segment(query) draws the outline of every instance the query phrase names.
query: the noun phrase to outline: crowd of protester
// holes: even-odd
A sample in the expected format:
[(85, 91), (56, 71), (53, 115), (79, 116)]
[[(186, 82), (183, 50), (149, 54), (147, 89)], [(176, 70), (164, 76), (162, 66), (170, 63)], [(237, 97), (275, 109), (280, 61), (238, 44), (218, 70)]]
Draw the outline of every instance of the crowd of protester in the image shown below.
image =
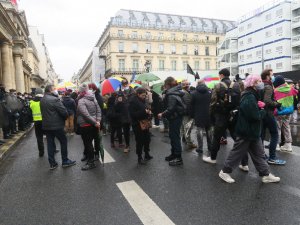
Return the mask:
[[(226, 69), (222, 69), (219, 73), (220, 81), (212, 90), (207, 87), (204, 80), (199, 80), (196, 88), (191, 87), (188, 81), (177, 82), (175, 78), (169, 76), (164, 82), (161, 94), (155, 92), (146, 84), (133, 89), (124, 78), (119, 88), (113, 93), (102, 96), (100, 91), (94, 83), (81, 85), (78, 91), (67, 90), (60, 95), (53, 85), (48, 85), (44, 91), (38, 87), (35, 91), (34, 97), (28, 94), (21, 95), (14, 90), (5, 91), (5, 87), (0, 86), (0, 127), (2, 127), (4, 140), (10, 138), (19, 131), (28, 129), (34, 121), (35, 130), (40, 158), (44, 155), (43, 134), (47, 137), (48, 160), (52, 170), (57, 168), (58, 164), (55, 159), (56, 147), (55, 138), (57, 138), (61, 146), (62, 167), (74, 166), (77, 162), (68, 158), (68, 142), (67, 135), (81, 135), (84, 148), (81, 161), (86, 162), (81, 170), (89, 170), (95, 168), (103, 150), (102, 137), (110, 133), (110, 148), (115, 149), (121, 149), (125, 154), (129, 154), (131, 147), (131, 129), (135, 137), (135, 148), (138, 164), (143, 165), (154, 158), (150, 155), (152, 128), (160, 128), (162, 133), (168, 133), (171, 145), (171, 152), (165, 159), (171, 167), (183, 165), (182, 152), (184, 142), (187, 151), (195, 149), (205, 163), (216, 164), (218, 153), (222, 144), (227, 144), (227, 131), (235, 142), (219, 174), (220, 178), (229, 183), (236, 182), (230, 175), (237, 166), (244, 172), (249, 172), (248, 161), (250, 156), (264, 183), (279, 182), (281, 178), (271, 175), (269, 165), (283, 165), (287, 162), (278, 158), (276, 151), (292, 152), (292, 139), (290, 127), (290, 122), (294, 123), (298, 122), (298, 114), (299, 84), (289, 83), (280, 75), (274, 77), (272, 69), (264, 70), (261, 75), (247, 75), (244, 81), (237, 75), (234, 80), (230, 80), (230, 72)], [(266, 129), (270, 134), (270, 145), (264, 146)], [(193, 128), (196, 132), (196, 145), (193, 141), (192, 133)], [(207, 145), (203, 143), (206, 136)]]
[(31, 126), (32, 122), (32, 117), (30, 107), (30, 101), (33, 97), (27, 93), (22, 94), (18, 93), (14, 89), (6, 90), (4, 86), (0, 84), (0, 127), (2, 130), (3, 139), (0, 138), (0, 145), (4, 144), (6, 140), (10, 139), (19, 132), (27, 130)]

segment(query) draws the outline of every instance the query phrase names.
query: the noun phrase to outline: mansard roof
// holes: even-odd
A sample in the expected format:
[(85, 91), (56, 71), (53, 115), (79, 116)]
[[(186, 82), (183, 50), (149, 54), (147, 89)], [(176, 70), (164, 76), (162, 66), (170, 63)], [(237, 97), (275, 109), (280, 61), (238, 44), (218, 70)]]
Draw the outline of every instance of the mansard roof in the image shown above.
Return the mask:
[(226, 33), (226, 31), (231, 29), (235, 27), (235, 22), (226, 20), (214, 19), (205, 18), (189, 16), (185, 16), (169, 14), (148, 12), (120, 9), (116, 14), (111, 21), (111, 25), (120, 26), (125, 26), (135, 28), (146, 28), (164, 29), (176, 31), (194, 32), (215, 33), (220, 34)]

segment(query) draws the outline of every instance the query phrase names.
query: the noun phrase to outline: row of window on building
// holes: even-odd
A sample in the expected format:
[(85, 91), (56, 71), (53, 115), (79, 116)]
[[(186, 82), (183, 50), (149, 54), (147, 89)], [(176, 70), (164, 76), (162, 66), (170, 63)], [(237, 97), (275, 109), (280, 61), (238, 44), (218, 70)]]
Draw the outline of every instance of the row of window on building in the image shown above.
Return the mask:
[[(282, 18), (283, 16), (283, 10), (282, 8), (277, 10), (276, 9), (275, 15), (272, 15), (272, 12), (269, 13), (265, 15), (264, 19), (266, 20), (264, 21), (268, 21), (272, 20), (273, 16), (276, 16), (273, 18)], [(239, 28), (239, 32), (242, 32), (246, 30), (246, 29), (248, 30), (252, 29), (253, 25), (253, 23), (251, 22), (249, 23), (248, 24), (244, 26), (240, 26)]]
[[(249, 73), (249, 74), (253, 73), (253, 69), (254, 68), (250, 67), (245, 69), (240, 69), (240, 74), (242, 74)], [(283, 68), (283, 62), (280, 62), (276, 63), (276, 70), (284, 69)], [(266, 64), (265, 67), (265, 69), (272, 69), (270, 68), (274, 69), (271, 64)]]
[[(139, 47), (138, 43), (132, 43), (132, 52), (134, 53), (138, 53), (139, 51)], [(151, 53), (152, 49), (152, 47), (151, 43), (146, 43), (145, 46), (145, 53)], [(159, 44), (158, 49), (158, 53), (162, 54), (165, 53), (165, 44)], [(125, 46), (124, 42), (119, 42), (119, 44), (118, 49), (119, 47), (119, 52), (123, 53), (125, 50)], [(170, 53), (172, 54), (176, 54), (177, 52), (176, 45), (171, 45), (170, 48)], [(187, 45), (183, 45), (182, 48), (182, 54), (187, 55), (188, 53), (188, 47)], [(193, 50), (194, 55), (199, 55), (199, 46), (194, 46), (194, 52)], [(205, 56), (210, 56), (210, 49), (209, 47), (205, 47)], [(217, 47), (216, 50), (215, 55), (217, 55)]]
[[(280, 37), (283, 35), (283, 27), (279, 27), (277, 28), (276, 29), (276, 34), (279, 38)], [(269, 30), (265, 32), (265, 38), (269, 38), (273, 36), (273, 30)], [(253, 42), (253, 38), (251, 37), (250, 36), (247, 40), (247, 44), (251, 44)], [(244, 44), (244, 40), (240, 40), (239, 42), (239, 46), (241, 47), (244, 46), (245, 42)]]
[[(217, 44), (220, 40), (220, 38), (219, 37), (215, 37), (215, 39), (211, 39), (211, 37), (209, 36), (205, 36), (205, 40), (208, 41), (213, 41), (213, 40), (217, 42)], [(138, 37), (138, 32), (136, 31), (132, 31), (130, 37), (134, 39), (137, 39)], [(123, 30), (118, 30), (118, 36), (119, 38), (123, 38), (125, 37), (124, 32)], [(144, 35), (145, 38), (147, 39), (151, 39), (152, 37), (152, 33), (147, 31)], [(189, 37), (188, 34), (182, 34), (182, 39), (183, 41), (187, 41)], [(177, 36), (176, 37), (176, 33), (170, 33), (170, 36), (171, 40), (176, 40)], [(200, 41), (198, 33), (193, 35), (193, 40), (196, 41)], [(164, 38), (164, 34), (163, 32), (159, 32), (158, 35), (158, 39), (162, 39)]]
[[(252, 53), (248, 54), (240, 54), (239, 56), (239, 60), (242, 62), (244, 62), (245, 58), (248, 60), (250, 60), (254, 58), (254, 55), (256, 60), (257, 59), (262, 59), (262, 50), (257, 50), (259, 51), (256, 51), (255, 55), (253, 54)], [(283, 53), (283, 46), (277, 46), (275, 52), (276, 53), (278, 54), (276, 55), (282, 55)], [(270, 49), (266, 49), (265, 51), (265, 55), (269, 55), (273, 53), (271, 47)]]
[[(159, 60), (158, 66), (157, 68), (152, 65), (152, 61), (149, 61), (150, 65), (150, 71), (153, 69), (163, 70), (167, 69), (166, 67), (165, 60), (161, 59), (162, 60)], [(138, 59), (133, 59), (132, 62), (132, 69), (135, 70), (139, 70), (141, 67), (142, 69), (144, 65), (140, 65)], [(119, 59), (119, 71), (124, 72), (122, 71), (126, 71), (126, 68), (125, 59)], [(176, 60), (171, 60), (171, 63), (169, 68), (168, 69), (175, 71), (179, 69), (178, 66), (178, 64)], [(194, 64), (194, 70), (200, 70), (200, 61), (195, 61)], [(210, 70), (211, 68), (211, 62), (209, 61), (205, 61), (205, 70)], [(187, 61), (183, 61), (182, 64), (182, 70), (186, 70), (187, 66), (190, 63)]]

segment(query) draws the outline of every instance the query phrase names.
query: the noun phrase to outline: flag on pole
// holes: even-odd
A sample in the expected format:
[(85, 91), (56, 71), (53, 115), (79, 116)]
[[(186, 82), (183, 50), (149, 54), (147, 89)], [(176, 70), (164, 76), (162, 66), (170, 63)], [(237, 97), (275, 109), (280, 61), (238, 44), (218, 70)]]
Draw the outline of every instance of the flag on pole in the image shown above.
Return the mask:
[(195, 76), (195, 74), (193, 70), (192, 69), (188, 63), (187, 65), (187, 73), (191, 74)]

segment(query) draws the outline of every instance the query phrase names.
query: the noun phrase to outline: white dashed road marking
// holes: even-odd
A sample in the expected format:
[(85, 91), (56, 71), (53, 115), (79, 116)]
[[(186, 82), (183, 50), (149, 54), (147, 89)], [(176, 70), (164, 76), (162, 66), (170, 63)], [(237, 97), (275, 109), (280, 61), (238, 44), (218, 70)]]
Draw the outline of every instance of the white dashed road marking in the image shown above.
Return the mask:
[(104, 163), (106, 164), (107, 163), (111, 163), (116, 162), (110, 154), (104, 149)]
[(144, 225), (175, 225), (169, 218), (156, 204), (136, 183), (135, 181), (127, 181), (129, 182), (117, 183), (118, 187), (135, 212)]

